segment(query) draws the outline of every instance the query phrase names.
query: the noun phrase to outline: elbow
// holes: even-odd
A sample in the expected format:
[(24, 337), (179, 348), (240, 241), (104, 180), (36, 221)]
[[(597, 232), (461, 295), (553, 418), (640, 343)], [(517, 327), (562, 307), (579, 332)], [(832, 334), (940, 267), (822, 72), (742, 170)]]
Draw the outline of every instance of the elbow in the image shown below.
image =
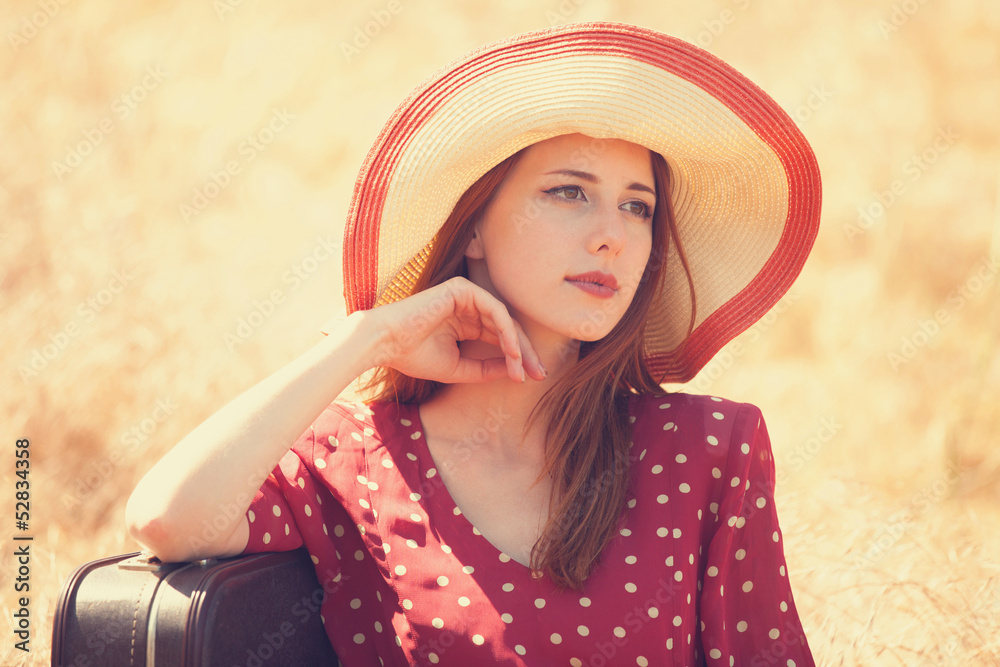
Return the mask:
[(133, 493), (126, 506), (125, 515), (126, 526), (130, 536), (143, 547), (164, 562), (180, 562), (192, 560), (198, 557), (189, 546), (184, 544), (183, 535), (162, 513), (151, 511), (140, 502)]

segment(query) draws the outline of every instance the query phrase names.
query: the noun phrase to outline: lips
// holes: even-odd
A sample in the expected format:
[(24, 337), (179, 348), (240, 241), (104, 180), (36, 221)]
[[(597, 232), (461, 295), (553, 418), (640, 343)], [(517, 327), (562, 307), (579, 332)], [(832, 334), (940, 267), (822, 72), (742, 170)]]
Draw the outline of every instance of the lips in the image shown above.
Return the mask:
[(610, 274), (598, 271), (593, 271), (566, 277), (565, 280), (574, 286), (589, 294), (604, 298), (610, 298), (616, 294), (619, 286), (615, 277)]

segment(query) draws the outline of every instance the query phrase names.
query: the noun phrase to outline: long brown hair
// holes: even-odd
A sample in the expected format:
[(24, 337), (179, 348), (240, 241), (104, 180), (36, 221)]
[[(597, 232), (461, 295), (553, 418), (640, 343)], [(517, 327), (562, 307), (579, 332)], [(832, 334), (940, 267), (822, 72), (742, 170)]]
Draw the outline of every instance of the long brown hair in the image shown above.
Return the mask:
[[(535, 483), (551, 475), (553, 483), (548, 521), (531, 553), (531, 569), (547, 573), (558, 587), (580, 590), (603, 550), (617, 532), (630, 487), (630, 426), (628, 418), (629, 395), (636, 393), (664, 393), (646, 365), (643, 345), (647, 313), (662, 285), (665, 259), (673, 242), (691, 285), (686, 258), (680, 243), (670, 199), (670, 172), (664, 157), (650, 150), (656, 197), (652, 221), (652, 249), (629, 308), (609, 334), (595, 342), (580, 342), (578, 362), (545, 393), (528, 420), (548, 419), (545, 446), (545, 465)], [(464, 254), (479, 219), (518, 158), (520, 151), (494, 167), (466, 190), (433, 241), (427, 260), (413, 291), (418, 292), (458, 275), (468, 276)], [(431, 398), (441, 385), (435, 382), (409, 377), (390, 368), (378, 368), (367, 386), (376, 392), (373, 400), (419, 404)]]

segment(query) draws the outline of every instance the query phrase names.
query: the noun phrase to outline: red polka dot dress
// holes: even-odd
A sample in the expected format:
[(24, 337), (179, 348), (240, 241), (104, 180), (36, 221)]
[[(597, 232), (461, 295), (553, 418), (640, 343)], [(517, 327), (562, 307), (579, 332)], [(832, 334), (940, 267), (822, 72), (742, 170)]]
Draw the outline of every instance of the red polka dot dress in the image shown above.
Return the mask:
[(539, 665), (592, 666), (615, 665), (810, 666), (814, 664), (792, 599), (773, 499), (774, 467), (767, 433), (758, 408), (709, 397), (673, 393), (664, 397), (639, 396), (632, 398), (632, 488), (618, 536), (608, 545), (582, 591), (558, 590), (547, 576), (533, 578), (531, 570), (495, 548), (462, 514), (442, 482), (425, 441), (416, 406), (332, 404), (297, 441), (263, 485), (249, 509), (250, 537), (246, 552), (286, 550), (306, 545), (327, 595), (320, 613), (335, 651), (346, 667), (377, 665)]

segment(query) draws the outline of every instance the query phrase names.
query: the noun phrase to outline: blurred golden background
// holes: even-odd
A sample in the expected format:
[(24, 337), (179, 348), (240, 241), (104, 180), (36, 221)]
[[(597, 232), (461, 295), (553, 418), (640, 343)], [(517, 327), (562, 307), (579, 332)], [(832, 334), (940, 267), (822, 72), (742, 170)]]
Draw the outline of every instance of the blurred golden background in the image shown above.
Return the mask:
[[(414, 85), (469, 49), (515, 33), (570, 21), (613, 20), (642, 24), (700, 44), (764, 87), (794, 117), (815, 148), (825, 182), (824, 222), (816, 247), (799, 281), (779, 306), (710, 363), (687, 389), (755, 403), (765, 411), (777, 458), (779, 507), (794, 593), (815, 656), (824, 665), (1000, 665), (1000, 382), (998, 276), (1000, 272), (1000, 3), (995, 0), (721, 0), (693, 3), (626, 0), (512, 0), (499, 6), (453, 0), (267, 1), (258, 0), (143, 1), (6, 0), (0, 10), (2, 93), (0, 108), (0, 299), (3, 531), (0, 590), (4, 618), (0, 663), (48, 665), (52, 616), (60, 586), (77, 564), (136, 548), (123, 527), (124, 504), (133, 486), (158, 457), (217, 408), (315, 342), (320, 324), (341, 309), (340, 236), (356, 172), (386, 118)], [(14, 649), (14, 535), (31, 535), (31, 653)], [(30, 438), (30, 528), (14, 527), (15, 440)]]

